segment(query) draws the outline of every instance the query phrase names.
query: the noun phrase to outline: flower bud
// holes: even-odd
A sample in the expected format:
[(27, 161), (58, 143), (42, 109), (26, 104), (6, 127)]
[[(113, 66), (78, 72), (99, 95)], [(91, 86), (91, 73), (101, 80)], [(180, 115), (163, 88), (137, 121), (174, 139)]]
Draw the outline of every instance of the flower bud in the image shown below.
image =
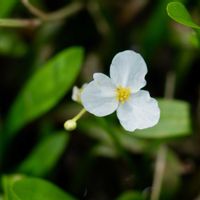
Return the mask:
[(71, 131), (76, 129), (77, 125), (77, 124), (75, 120), (68, 120), (64, 123), (64, 127), (67, 131)]

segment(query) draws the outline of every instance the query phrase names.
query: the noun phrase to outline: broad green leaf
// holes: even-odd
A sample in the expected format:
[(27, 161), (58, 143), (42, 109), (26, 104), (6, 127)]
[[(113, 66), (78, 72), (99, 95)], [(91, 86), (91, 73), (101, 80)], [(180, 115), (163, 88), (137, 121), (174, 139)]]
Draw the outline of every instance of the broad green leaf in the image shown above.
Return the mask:
[[(159, 99), (158, 101), (161, 112), (161, 116), (158, 124), (151, 128), (141, 130), (137, 130), (132, 133), (125, 131), (120, 125), (120, 130), (118, 125), (114, 122), (110, 122), (107, 120), (104, 121), (108, 121), (108, 129), (112, 129), (121, 146), (132, 152), (141, 152), (146, 151), (151, 144), (148, 141), (140, 139), (165, 139), (186, 136), (192, 133), (191, 126), (190, 111), (190, 107), (188, 103), (183, 101), (175, 100)], [(84, 122), (79, 121), (79, 128), (86, 134), (106, 144), (106, 145), (113, 146), (113, 142), (112, 138), (109, 133), (109, 130), (106, 130), (99, 122), (100, 118), (95, 118), (98, 120), (90, 119), (85, 119)], [(109, 126), (110, 123), (113, 126)]]
[(123, 193), (115, 200), (145, 200), (144, 196), (139, 192), (137, 191), (127, 191)]
[(17, 34), (12, 31), (8, 30), (0, 30), (0, 54), (4, 55), (13, 56), (17, 56), (15, 57), (22, 56), (26, 53), (27, 49), (27, 46), (21, 39)]
[(167, 12), (170, 17), (177, 22), (186, 26), (196, 29), (200, 29), (200, 26), (195, 23), (187, 10), (183, 4), (179, 2), (170, 2), (167, 6)]
[(188, 103), (183, 101), (175, 100), (170, 100), (160, 99), (159, 102), (158, 100), (161, 113), (160, 119), (158, 124), (151, 128), (149, 128), (141, 130), (137, 130), (131, 134), (135, 136), (142, 138), (148, 138), (157, 139), (168, 138), (185, 136), (190, 135), (191, 131), (190, 108)]
[(47, 181), (37, 178), (18, 176), (16, 179), (14, 176), (14, 181), (12, 177), (4, 177), (4, 182), (5, 200), (46, 200), (44, 199), (53, 200), (76, 200), (72, 196), (66, 193), (59, 188), (53, 184)]
[(25, 85), (21, 92), (18, 96), (11, 108), (8, 117), (5, 130), (5, 134), (13, 135), (26, 124), (40, 116), (49, 110), (58, 103), (58, 102), (66, 93), (71, 87), (80, 71), (82, 61), (83, 57), (83, 49), (79, 47), (73, 47), (63, 51), (53, 58), (44, 66), (37, 71), (36, 72)]
[(7, 17), (10, 13), (16, 4), (19, 3), (19, 0), (1, 0), (0, 7), (0, 18), (5, 17)]
[(63, 152), (68, 142), (69, 136), (66, 132), (56, 132), (52, 135), (49, 135), (40, 142), (31, 153), (27, 158), (20, 166), (18, 170), (20, 172), (28, 175), (39, 176), (43, 176), (49, 173), (56, 164)]
[[(80, 121), (78, 126), (81, 130), (82, 131), (90, 137), (91, 137), (101, 142), (99, 146), (96, 146), (94, 152), (96, 151), (97, 154), (105, 155), (105, 156), (109, 156), (115, 155), (116, 156), (117, 149), (112, 149), (115, 148), (115, 142), (114, 142), (112, 137), (108, 130), (100, 123), (98, 122), (103, 120), (106, 124), (107, 120), (108, 119), (105, 120), (101, 118), (96, 118), (92, 117), (88, 119), (84, 119), (84, 121)], [(139, 153), (143, 152), (149, 146), (149, 142), (142, 140), (139, 139), (135, 137), (131, 134), (126, 134), (123, 130), (118, 128), (117, 124), (115, 124), (108, 122), (108, 127), (110, 130), (111, 128), (114, 133), (121, 146), (122, 146), (130, 152)], [(113, 124), (110, 127), (109, 124)], [(108, 154), (106, 155), (106, 154), (106, 150)]]
[(11, 175), (9, 176), (3, 176), (2, 181), (3, 188), (4, 192), (4, 200), (8, 200), (14, 198), (15, 196), (15, 195), (12, 191), (12, 185), (14, 182), (19, 180), (23, 178), (23, 176), (21, 175)]

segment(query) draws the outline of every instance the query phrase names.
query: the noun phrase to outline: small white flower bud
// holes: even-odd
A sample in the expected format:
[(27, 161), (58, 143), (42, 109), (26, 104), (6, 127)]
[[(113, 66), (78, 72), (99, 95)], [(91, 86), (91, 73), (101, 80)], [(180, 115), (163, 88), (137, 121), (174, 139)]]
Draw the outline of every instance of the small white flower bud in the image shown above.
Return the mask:
[(83, 90), (87, 85), (86, 83), (84, 84), (83, 84), (81, 88), (79, 88), (76, 86), (73, 87), (72, 94), (72, 100), (81, 104), (82, 104), (81, 101), (81, 94)]
[(76, 129), (77, 125), (77, 124), (75, 120), (68, 120), (64, 123), (64, 127), (67, 131), (71, 131)]
[(74, 86), (72, 92), (72, 100), (79, 103), (81, 102), (81, 89), (80, 89), (76, 86)]

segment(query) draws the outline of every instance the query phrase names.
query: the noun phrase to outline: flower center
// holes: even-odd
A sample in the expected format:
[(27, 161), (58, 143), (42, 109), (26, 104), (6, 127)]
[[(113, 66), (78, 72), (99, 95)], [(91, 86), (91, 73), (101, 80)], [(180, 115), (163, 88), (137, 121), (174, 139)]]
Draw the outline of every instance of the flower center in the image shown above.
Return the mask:
[(123, 103), (128, 100), (129, 96), (130, 96), (131, 92), (130, 88), (127, 88), (119, 86), (119, 88), (118, 86), (116, 90), (117, 96), (117, 100), (118, 100), (122, 103)]

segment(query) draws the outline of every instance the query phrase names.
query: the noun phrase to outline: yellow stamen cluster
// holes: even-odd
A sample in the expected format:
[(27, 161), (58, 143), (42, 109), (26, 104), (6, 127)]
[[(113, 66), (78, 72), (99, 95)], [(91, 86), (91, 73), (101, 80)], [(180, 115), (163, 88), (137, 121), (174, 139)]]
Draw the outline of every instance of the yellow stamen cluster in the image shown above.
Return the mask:
[(130, 88), (127, 88), (119, 86), (119, 88), (118, 86), (116, 90), (117, 96), (117, 100), (121, 102), (119, 103), (123, 103), (128, 100), (129, 96), (130, 96), (131, 92)]

